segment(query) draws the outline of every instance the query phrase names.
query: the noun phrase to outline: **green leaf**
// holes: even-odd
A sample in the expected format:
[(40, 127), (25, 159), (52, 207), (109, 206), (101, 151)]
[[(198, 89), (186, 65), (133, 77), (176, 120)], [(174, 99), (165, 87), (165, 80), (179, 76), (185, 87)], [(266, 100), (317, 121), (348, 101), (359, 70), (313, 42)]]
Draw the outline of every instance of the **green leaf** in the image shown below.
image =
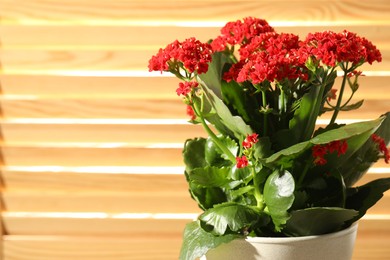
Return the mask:
[(202, 168), (206, 166), (207, 164), (205, 158), (205, 149), (206, 139), (204, 138), (198, 138), (194, 139), (188, 139), (185, 143), (183, 151), (183, 157), (186, 167), (187, 171), (195, 168)]
[(200, 220), (213, 227), (213, 232), (218, 235), (224, 235), (228, 228), (232, 231), (236, 232), (241, 230), (252, 225), (258, 220), (260, 215), (259, 212), (252, 207), (232, 202), (228, 202), (223, 204), (215, 205), (213, 209), (209, 209), (202, 214), (199, 218)]
[(288, 211), (292, 205), (294, 201), (294, 196), (295, 184), (293, 176), (287, 171), (280, 171), (276, 170), (268, 178), (265, 184), (264, 189), (264, 199), (269, 213), (275, 225), (276, 230), (279, 231), (289, 218), (289, 214)]
[(238, 168), (235, 166), (233, 166), (232, 169), (231, 174), (231, 178), (234, 180), (241, 181), (245, 181), (252, 175), (251, 168), (249, 167)]
[(253, 129), (260, 129), (261, 125), (260, 115), (259, 110), (260, 105), (258, 101), (251, 91), (247, 91), (244, 87), (235, 81), (226, 82), (222, 80), (221, 85), (222, 96), (224, 101), (228, 106), (230, 110), (234, 112), (233, 114), (238, 115), (242, 117), (244, 121), (251, 125)]
[(218, 98), (222, 98), (221, 88), (221, 84), (222, 80), (221, 81), (224, 66), (229, 60), (229, 58), (222, 52), (215, 52), (212, 56), (212, 61), (209, 65), (208, 70), (207, 72), (199, 75), (198, 76), (217, 96)]
[(202, 229), (198, 221), (193, 221), (195, 222), (188, 223), (185, 228), (183, 238), (183, 242), (181, 247), (179, 259), (182, 260), (194, 260), (204, 255), (211, 249), (215, 248), (224, 243), (228, 243), (235, 239), (244, 237), (236, 234), (229, 234), (222, 236), (214, 236), (213, 234), (209, 233)]
[(221, 188), (217, 187), (205, 187), (195, 184), (192, 182), (189, 183), (189, 188), (192, 198), (197, 202), (199, 207), (204, 210), (206, 210), (213, 207), (214, 205), (222, 203), (227, 201), (227, 197), (225, 193)]
[(292, 210), (290, 219), (287, 222), (284, 232), (291, 236), (298, 236), (319, 235), (337, 231), (347, 227), (346, 221), (347, 222), (353, 219), (359, 213), (355, 210), (351, 209), (340, 208), (334, 207), (316, 207), (293, 211)]
[[(369, 139), (357, 150), (341, 165), (340, 164), (339, 170), (342, 174), (344, 178), (347, 187), (350, 187), (354, 184), (364, 175), (374, 162), (378, 161), (378, 152), (377, 145), (370, 139)], [(390, 142), (390, 111), (384, 115), (385, 119), (375, 133), (383, 138), (387, 144)]]
[(359, 219), (364, 216), (368, 209), (372, 207), (378, 201), (383, 197), (383, 193), (390, 189), (390, 178), (382, 178), (370, 182), (362, 186), (348, 189), (347, 192), (346, 207), (357, 210), (359, 213), (356, 217), (350, 221), (353, 222)]
[(341, 108), (341, 111), (348, 111), (355, 110), (359, 108), (363, 105), (364, 100), (361, 100), (353, 104), (345, 106)]
[(322, 144), (326, 144), (336, 140), (342, 140), (351, 138), (355, 137), (354, 141), (349, 144), (349, 148), (347, 153), (352, 153), (350, 152), (357, 149), (362, 145), (369, 135), (375, 131), (381, 124), (384, 120), (384, 116), (374, 120), (355, 123), (350, 124), (342, 126), (336, 129), (332, 129), (317, 135), (310, 140), (296, 144), (275, 153), (266, 159), (265, 162), (267, 164), (271, 164), (284, 165), (293, 159), (297, 157), (306, 150), (311, 148), (314, 145)]
[(234, 137), (239, 140), (248, 134), (252, 134), (253, 132), (250, 126), (245, 123), (243, 119), (239, 116), (234, 116), (227, 106), (225, 104), (205, 83), (198, 79), (201, 84), (201, 89), (202, 87), (204, 97), (203, 101), (212, 107), (216, 114), (209, 116), (205, 115), (205, 119), (215, 126), (222, 134), (230, 136), (233, 132)]
[(188, 176), (190, 181), (197, 185), (205, 187), (221, 187), (231, 182), (232, 181), (228, 178), (230, 174), (230, 170), (232, 170), (228, 167), (222, 167), (220, 168), (211, 166), (207, 166), (203, 168), (197, 168), (192, 170), (188, 172)]
[[(215, 143), (211, 137), (209, 137), (206, 142), (206, 146), (205, 157), (207, 163), (211, 165), (218, 166), (226, 166), (231, 164), (230, 160), (229, 159), (226, 154), (224, 154), (221, 150)], [(237, 154), (239, 148), (237, 144), (234, 140), (227, 136), (220, 135), (218, 136), (217, 136), (220, 141), (233, 155)]]

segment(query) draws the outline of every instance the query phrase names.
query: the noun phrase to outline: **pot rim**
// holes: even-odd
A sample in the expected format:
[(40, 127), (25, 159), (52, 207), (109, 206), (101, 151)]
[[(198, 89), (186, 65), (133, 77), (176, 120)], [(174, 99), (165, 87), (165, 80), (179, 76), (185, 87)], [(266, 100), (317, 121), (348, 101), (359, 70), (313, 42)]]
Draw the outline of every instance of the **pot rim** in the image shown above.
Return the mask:
[(320, 235), (305, 236), (293, 237), (248, 237), (245, 239), (247, 242), (256, 243), (270, 243), (281, 242), (285, 243), (302, 241), (311, 240), (317, 238), (322, 238), (326, 239), (338, 237), (342, 236), (346, 236), (357, 231), (358, 225), (357, 221), (349, 227), (345, 229), (336, 232)]

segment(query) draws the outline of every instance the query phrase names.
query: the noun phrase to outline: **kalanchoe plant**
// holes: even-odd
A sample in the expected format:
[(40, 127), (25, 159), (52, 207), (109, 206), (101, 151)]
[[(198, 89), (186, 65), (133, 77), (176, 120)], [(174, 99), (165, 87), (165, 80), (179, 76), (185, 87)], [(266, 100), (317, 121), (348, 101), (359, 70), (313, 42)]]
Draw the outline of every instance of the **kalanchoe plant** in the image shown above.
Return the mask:
[[(364, 101), (352, 103), (353, 97), (359, 87), (358, 80), (361, 75), (358, 69), (362, 64), (382, 61), (379, 49), (366, 39), (348, 31), (337, 33), (329, 31), (310, 34), (302, 41), (295, 34), (278, 33), (264, 20), (250, 17), (240, 21), (226, 23), (220, 35), (206, 44), (194, 38), (172, 42), (149, 60), (149, 71), (171, 72), (182, 81), (176, 91), (178, 95), (182, 96), (192, 123), (202, 125), (208, 134), (208, 138), (197, 138), (186, 140), (184, 148), (185, 176), (188, 182), (190, 194), (204, 212), (196, 220), (186, 226), (180, 259), (194, 259), (223, 243), (248, 236), (292, 236), (317, 235), (342, 230), (358, 220), (377, 202), (390, 187), (390, 178), (378, 179), (359, 187), (353, 187), (375, 161), (382, 158), (389, 162), (390, 119), (388, 111), (374, 120), (345, 124), (336, 123), (339, 112), (358, 109)], [(318, 127), (317, 119), (324, 113), (330, 113), (330, 120), (326, 126)], [(340, 74), (341, 86), (335, 87), (335, 80)]]

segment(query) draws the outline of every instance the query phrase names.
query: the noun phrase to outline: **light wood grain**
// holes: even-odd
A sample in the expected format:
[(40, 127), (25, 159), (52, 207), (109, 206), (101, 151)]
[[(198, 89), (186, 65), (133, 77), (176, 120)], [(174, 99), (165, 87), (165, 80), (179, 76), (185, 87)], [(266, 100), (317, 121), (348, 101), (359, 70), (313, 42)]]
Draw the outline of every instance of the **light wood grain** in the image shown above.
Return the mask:
[[(152, 26), (133, 25), (105, 26), (97, 25), (83, 26), (77, 25), (52, 26), (48, 25), (4, 25), (0, 27), (0, 33), (2, 36), (2, 48), (6, 50), (35, 49), (61, 49), (65, 51), (71, 49), (108, 49), (113, 50), (117, 48), (121, 49), (150, 50), (157, 50), (176, 40), (183, 40), (190, 37), (195, 37), (202, 41), (207, 41), (216, 37), (220, 34), (220, 29), (224, 24), (215, 26), (211, 25), (202, 26), (180, 25), (176, 26), (172, 25)], [(318, 32), (328, 30), (340, 32), (346, 29), (368, 39), (381, 48), (388, 48), (390, 41), (390, 31), (389, 33), (390, 22), (385, 22), (378, 25), (345, 24), (333, 25), (326, 24), (322, 25), (311, 24), (309, 23), (300, 25), (288, 24), (281, 26), (274, 26), (277, 32), (293, 33), (299, 35), (302, 40), (310, 33)]]
[[(15, 75), (5, 74), (0, 72), (0, 80), (2, 84), (3, 99), (9, 98), (20, 99), (32, 98), (36, 99), (43, 98), (64, 98), (62, 99), (82, 97), (86, 99), (95, 98), (118, 98), (122, 97), (137, 99), (155, 99), (160, 98), (177, 100), (178, 98), (175, 92), (179, 80), (171, 75), (167, 76), (159, 76), (153, 77), (154, 74), (145, 73), (145, 76), (125, 76), (121, 77), (117, 76), (92, 76), (94, 77), (50, 75), (45, 74), (41, 75), (31, 75), (19, 74)], [(356, 98), (373, 99), (383, 99), (383, 95), (390, 87), (390, 75), (384, 76), (365, 76), (359, 78), (360, 88), (356, 94)], [(335, 82), (336, 86), (340, 86), (342, 78), (338, 77)]]
[(107, 260), (111, 259), (120, 260), (150, 260), (161, 259), (172, 260), (178, 258), (180, 248), (182, 240), (181, 235), (166, 234), (165, 236), (148, 234), (134, 236), (118, 237), (97, 236), (84, 238), (69, 236), (18, 236), (12, 235), (5, 236), (4, 244), (5, 248), (4, 253), (5, 259), (16, 260), (67, 260), (71, 259), (80, 260)]
[[(5, 250), (4, 254), (6, 259), (31, 260), (67, 260), (70, 258), (80, 260), (101, 260), (105, 259), (134, 260), (177, 259), (181, 243), (181, 236), (175, 235), (167, 235), (163, 237), (154, 235), (145, 236), (111, 237), (100, 237), (102, 236), (79, 238), (64, 236), (25, 236), (7, 235), (4, 242)], [(386, 260), (390, 252), (388, 245), (389, 241), (389, 237), (373, 237), (364, 236), (359, 232), (357, 238), (352, 260)]]
[[(2, 100), (2, 111), (5, 119), (20, 118), (93, 118), (142, 119), (188, 119), (186, 112), (186, 106), (180, 98), (172, 100), (160, 99), (137, 99), (139, 100), (118, 98), (112, 99), (79, 99), (23, 99), (25, 100), (5, 99)], [(352, 119), (375, 119), (390, 109), (390, 100), (383, 96), (383, 99), (375, 100), (365, 100), (364, 105), (358, 110), (349, 111), (340, 113), (339, 119), (351, 118)], [(326, 112), (321, 119), (331, 118), (332, 114)]]
[(2, 14), (6, 23), (41, 23), (46, 24), (81, 23), (90, 24), (91, 22), (105, 24), (139, 23), (141, 21), (157, 21), (161, 22), (176, 21), (228, 21), (242, 17), (262, 14), (267, 20), (275, 21), (332, 22), (342, 21), (346, 24), (355, 23), (381, 23), (390, 19), (386, 14), (389, 10), (388, 2), (383, 0), (376, 0), (368, 2), (360, 2), (343, 0), (311, 1), (303, 0), (285, 1), (241, 1), (233, 0), (223, 1), (219, 0), (205, 1), (180, 1), (148, 2), (136, 0), (120, 1), (106, 1), (102, 0), (90, 1), (50, 1), (34, 0), (26, 2), (21, 0), (13, 1), (1, 1)]

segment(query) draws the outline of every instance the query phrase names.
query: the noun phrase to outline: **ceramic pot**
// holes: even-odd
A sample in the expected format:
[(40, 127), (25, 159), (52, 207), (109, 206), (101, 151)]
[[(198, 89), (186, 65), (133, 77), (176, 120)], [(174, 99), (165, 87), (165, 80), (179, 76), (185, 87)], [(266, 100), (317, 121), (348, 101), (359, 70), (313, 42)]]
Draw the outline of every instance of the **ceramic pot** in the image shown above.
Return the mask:
[(223, 244), (216, 248), (209, 251), (202, 259), (213, 260), (311, 260), (315, 259), (334, 260), (350, 260), (352, 257), (357, 231), (357, 222), (350, 227), (341, 231), (323, 235), (315, 236), (291, 237), (276, 238), (270, 237), (258, 237), (235, 240), (227, 244)]

